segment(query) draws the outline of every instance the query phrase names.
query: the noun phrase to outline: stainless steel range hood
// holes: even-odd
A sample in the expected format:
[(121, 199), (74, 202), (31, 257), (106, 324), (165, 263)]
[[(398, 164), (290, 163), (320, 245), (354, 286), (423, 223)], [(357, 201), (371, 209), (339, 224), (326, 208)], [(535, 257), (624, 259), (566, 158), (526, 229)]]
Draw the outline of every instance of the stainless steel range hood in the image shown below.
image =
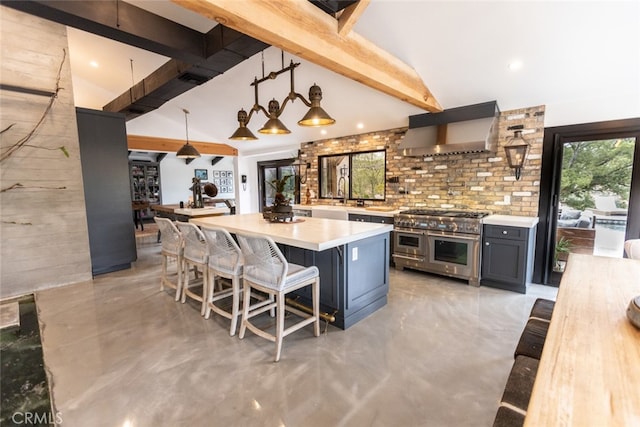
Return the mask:
[(495, 152), (497, 148), (499, 111), (496, 101), (454, 108), (437, 113), (431, 113), (409, 116), (409, 128), (399, 146), (399, 153), (406, 156), (429, 156), (477, 152)]

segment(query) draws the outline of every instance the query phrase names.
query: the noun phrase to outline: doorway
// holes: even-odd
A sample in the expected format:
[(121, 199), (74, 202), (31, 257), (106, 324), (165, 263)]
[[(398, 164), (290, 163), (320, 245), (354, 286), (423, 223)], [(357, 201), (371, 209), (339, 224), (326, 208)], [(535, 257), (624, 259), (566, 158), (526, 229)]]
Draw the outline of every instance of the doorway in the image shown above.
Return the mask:
[(569, 252), (591, 254), (599, 256), (624, 257), (623, 246), (624, 240), (640, 237), (640, 119), (623, 120), (545, 129), (539, 215), (534, 276), (534, 282), (558, 286), (562, 276), (562, 262)]
[(283, 193), (286, 198), (290, 199), (290, 203), (300, 204), (300, 185), (296, 166), (293, 164), (295, 159), (284, 159), (262, 162), (258, 162), (259, 196), (259, 211), (262, 212), (265, 206), (272, 206), (275, 198), (275, 188), (272, 184), (274, 180), (281, 180), (286, 176), (290, 176), (285, 185)]

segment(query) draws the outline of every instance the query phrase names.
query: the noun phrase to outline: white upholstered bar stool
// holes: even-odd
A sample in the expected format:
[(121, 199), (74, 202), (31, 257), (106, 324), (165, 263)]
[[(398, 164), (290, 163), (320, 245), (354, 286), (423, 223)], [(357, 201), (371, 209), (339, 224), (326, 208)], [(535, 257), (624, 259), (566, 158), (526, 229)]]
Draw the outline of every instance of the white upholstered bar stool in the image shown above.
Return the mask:
[(625, 241), (624, 246), (625, 251), (628, 257), (632, 259), (640, 260), (640, 239), (632, 239)]
[[(207, 290), (208, 282), (208, 249), (205, 237), (199, 228), (191, 223), (181, 222), (176, 222), (177, 227), (182, 235), (184, 243), (183, 258), (182, 256), (183, 268), (182, 276), (183, 280), (182, 293), (182, 303), (186, 303), (186, 296), (190, 297), (197, 301), (201, 302), (201, 315), (205, 315)], [(191, 289), (202, 284), (202, 293), (200, 294)], [(193, 276), (194, 282), (191, 281), (191, 272), (193, 272)], [(200, 276), (201, 271), (202, 279)]]
[[(230, 335), (234, 337), (237, 327), (237, 323), (240, 313), (241, 282), (243, 271), (243, 257), (239, 246), (228, 232), (220, 228), (203, 228), (202, 233), (204, 234), (209, 250), (208, 273), (208, 291), (206, 299), (205, 319), (209, 319), (211, 310), (231, 320)], [(215, 283), (218, 278), (231, 279), (231, 288), (216, 290)], [(232, 301), (230, 312), (214, 304), (216, 302), (230, 297)]]
[[(314, 333), (316, 337), (320, 335), (319, 322), (319, 272), (316, 266), (307, 267), (287, 262), (280, 250), (271, 238), (254, 236), (238, 233), (237, 237), (244, 257), (243, 312), (239, 336), (242, 340), (247, 329), (264, 338), (276, 343), (275, 363), (279, 361), (281, 354), (283, 338), (293, 332), (309, 324), (314, 324)], [(313, 316), (293, 308), (285, 305), (285, 294), (306, 286), (312, 286), (312, 294)], [(255, 326), (249, 319), (276, 307), (276, 326), (274, 335)], [(253, 305), (250, 304), (250, 296), (252, 288), (275, 297), (275, 303), (271, 300), (261, 301)], [(285, 309), (304, 319), (284, 329)]]
[[(161, 244), (162, 268), (160, 286), (162, 292), (166, 286), (176, 289), (175, 300), (179, 302), (182, 292), (182, 266), (183, 246), (182, 237), (179, 231), (173, 222), (166, 218), (153, 217), (158, 227), (162, 239)], [(168, 264), (170, 259), (174, 260), (176, 264), (176, 272), (169, 274)], [(176, 280), (172, 281), (170, 277), (175, 274)]]

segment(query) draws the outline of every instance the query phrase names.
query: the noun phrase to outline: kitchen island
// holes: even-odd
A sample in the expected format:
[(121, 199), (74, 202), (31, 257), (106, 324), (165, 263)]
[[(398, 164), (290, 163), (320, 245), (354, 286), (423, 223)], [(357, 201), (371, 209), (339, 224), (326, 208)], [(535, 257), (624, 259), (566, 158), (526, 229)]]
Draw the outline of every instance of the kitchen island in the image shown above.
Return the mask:
[[(316, 265), (320, 272), (320, 301), (322, 310), (335, 316), (335, 326), (346, 329), (369, 315), (386, 304), (389, 285), (389, 245), (390, 233), (394, 227), (390, 224), (378, 224), (310, 217), (287, 223), (272, 223), (263, 219), (261, 214), (244, 214), (244, 215), (192, 218), (191, 222), (203, 228), (210, 227), (221, 227), (232, 233), (244, 233), (271, 237), (278, 244), (288, 261), (307, 266)], [(301, 303), (310, 304), (311, 297), (310, 290), (305, 289), (298, 294)]]

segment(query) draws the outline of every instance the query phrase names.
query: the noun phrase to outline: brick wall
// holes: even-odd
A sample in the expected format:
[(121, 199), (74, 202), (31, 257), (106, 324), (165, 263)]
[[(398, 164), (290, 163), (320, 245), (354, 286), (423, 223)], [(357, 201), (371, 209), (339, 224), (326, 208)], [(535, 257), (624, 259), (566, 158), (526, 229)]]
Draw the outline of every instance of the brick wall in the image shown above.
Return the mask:
[[(418, 207), (479, 210), (502, 214), (537, 216), (544, 126), (544, 105), (502, 112), (499, 119), (499, 137), (497, 153), (474, 153), (429, 157), (405, 157), (400, 155), (397, 148), (407, 128), (402, 128), (305, 143), (301, 145), (303, 162), (311, 162), (307, 183), (300, 190), (304, 196), (307, 185), (316, 197), (312, 199), (312, 203), (326, 203), (328, 200), (318, 200), (318, 156), (324, 155), (386, 149), (387, 163), (386, 178), (399, 177), (399, 184), (386, 183), (386, 201), (371, 202), (375, 205), (391, 206), (402, 209)], [(508, 167), (503, 147), (514, 132), (508, 128), (523, 124), (523, 136), (530, 145), (520, 180), (515, 179), (514, 170)]]

